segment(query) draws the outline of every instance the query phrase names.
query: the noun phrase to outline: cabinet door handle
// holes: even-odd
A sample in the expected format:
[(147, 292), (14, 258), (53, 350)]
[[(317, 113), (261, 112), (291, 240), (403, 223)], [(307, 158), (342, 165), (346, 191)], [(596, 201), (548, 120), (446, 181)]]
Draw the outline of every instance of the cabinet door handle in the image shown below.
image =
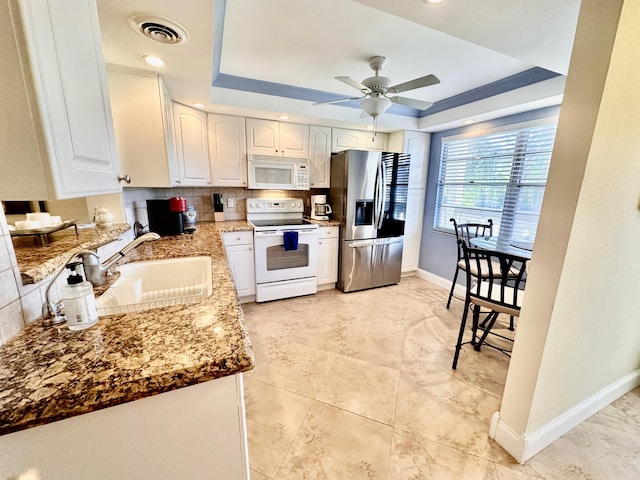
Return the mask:
[(118, 182), (124, 181), (128, 184), (132, 183), (131, 182), (131, 177), (127, 174), (126, 174), (122, 176), (118, 175), (117, 180), (118, 178)]

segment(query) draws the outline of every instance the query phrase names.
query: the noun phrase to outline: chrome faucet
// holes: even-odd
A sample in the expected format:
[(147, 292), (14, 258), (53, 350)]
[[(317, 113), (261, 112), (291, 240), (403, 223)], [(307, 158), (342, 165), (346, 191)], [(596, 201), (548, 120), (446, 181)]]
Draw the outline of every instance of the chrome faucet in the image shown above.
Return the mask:
[(76, 254), (81, 256), (83, 261), (84, 272), (87, 280), (95, 286), (103, 285), (105, 281), (105, 272), (119, 260), (126, 256), (126, 254), (144, 242), (156, 240), (160, 238), (159, 234), (152, 232), (148, 232), (136, 238), (131, 242), (125, 246), (121, 250), (110, 257), (101, 264), (98, 256), (95, 252), (87, 250), (82, 250)]

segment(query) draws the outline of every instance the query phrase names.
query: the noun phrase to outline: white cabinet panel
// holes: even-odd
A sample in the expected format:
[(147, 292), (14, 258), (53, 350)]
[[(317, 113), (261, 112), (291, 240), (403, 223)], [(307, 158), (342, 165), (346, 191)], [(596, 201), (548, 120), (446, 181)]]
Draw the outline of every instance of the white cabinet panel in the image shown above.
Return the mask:
[(222, 234), (228, 261), (238, 296), (242, 301), (242, 297), (247, 297), (254, 296), (256, 287), (255, 278), (255, 268), (253, 244), (253, 232), (248, 231), (244, 232), (226, 232)]
[(245, 117), (239, 117), (215, 114), (209, 114), (207, 119), (208, 127), (209, 156), (212, 178), (212, 185), (217, 186), (247, 187), (247, 166), (245, 132)]
[(182, 186), (206, 186), (211, 185), (211, 176), (210, 172), (207, 131), (207, 113), (178, 103), (173, 104), (176, 139), (176, 154), (178, 166), (178, 179), (176, 183)]
[(346, 129), (332, 128), (332, 152), (338, 152), (349, 149), (354, 149), (374, 151), (387, 151), (389, 143), (389, 133), (379, 132), (375, 135), (370, 131), (348, 130)]
[(338, 273), (339, 235), (339, 227), (319, 227), (318, 267), (317, 285), (333, 284), (337, 283)]
[(402, 262), (402, 271), (404, 272), (417, 270), (419, 261), (421, 239), (424, 211), (424, 205), (426, 189), (409, 189), (407, 199), (407, 205), (405, 226), (404, 239)]
[(309, 125), (280, 122), (260, 119), (246, 118), (247, 144), (247, 152), (251, 154), (282, 155), (305, 158), (309, 157)]
[(154, 72), (109, 66), (108, 71), (109, 86), (116, 138), (122, 171), (131, 177), (130, 187), (173, 187), (173, 179), (177, 177), (177, 167), (175, 155), (175, 145), (172, 106), (166, 87), (160, 76)]
[[(65, 198), (119, 192), (121, 187), (118, 181), (118, 163), (96, 5), (93, 0), (72, 0), (61, 2), (46, 0), (19, 0), (19, 15), (13, 2), (8, 6), (14, 10), (9, 11), (5, 1), (0, 12), (3, 31), (9, 32), (10, 43), (4, 46), (8, 51), (7, 61), (3, 58), (3, 67), (10, 80), (23, 79), (10, 94), (22, 98), (28, 96), (29, 104), (23, 104), (20, 111), (12, 111), (1, 121), (21, 124), (28, 129), (14, 139), (2, 137), (4, 149), (5, 141), (18, 142), (17, 153), (25, 152), (32, 156), (23, 163), (2, 155), (2, 166), (5, 173), (0, 181), (0, 188), (5, 198), (21, 199), (25, 197), (38, 198)], [(43, 147), (40, 151), (21, 146), (24, 139), (35, 140)], [(41, 166), (36, 169), (25, 169), (25, 164)], [(1, 125), (4, 133), (12, 130)], [(12, 162), (18, 165), (4, 167)], [(7, 112), (3, 98), (3, 111)], [(13, 28), (21, 23), (22, 28)]]
[(331, 129), (330, 127), (311, 126), (309, 136), (310, 140), (309, 153), (311, 168), (310, 184), (311, 188), (330, 188)]

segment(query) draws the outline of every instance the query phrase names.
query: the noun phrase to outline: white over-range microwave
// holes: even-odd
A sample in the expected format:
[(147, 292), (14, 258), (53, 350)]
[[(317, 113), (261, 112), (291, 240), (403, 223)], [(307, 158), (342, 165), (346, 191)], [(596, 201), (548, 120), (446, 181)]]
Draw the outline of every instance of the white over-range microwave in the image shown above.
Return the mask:
[(253, 189), (303, 190), (310, 190), (310, 169), (309, 159), (304, 158), (250, 154), (248, 157), (248, 188)]

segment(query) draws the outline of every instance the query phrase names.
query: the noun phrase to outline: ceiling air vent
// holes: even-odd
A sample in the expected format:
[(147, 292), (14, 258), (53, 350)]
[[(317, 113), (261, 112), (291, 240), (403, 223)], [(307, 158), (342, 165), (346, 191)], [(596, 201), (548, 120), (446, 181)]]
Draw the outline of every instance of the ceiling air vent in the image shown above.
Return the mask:
[(128, 20), (131, 26), (139, 33), (150, 39), (163, 44), (179, 44), (183, 43), (188, 39), (188, 35), (185, 29), (178, 24), (166, 18), (146, 15), (135, 15)]

